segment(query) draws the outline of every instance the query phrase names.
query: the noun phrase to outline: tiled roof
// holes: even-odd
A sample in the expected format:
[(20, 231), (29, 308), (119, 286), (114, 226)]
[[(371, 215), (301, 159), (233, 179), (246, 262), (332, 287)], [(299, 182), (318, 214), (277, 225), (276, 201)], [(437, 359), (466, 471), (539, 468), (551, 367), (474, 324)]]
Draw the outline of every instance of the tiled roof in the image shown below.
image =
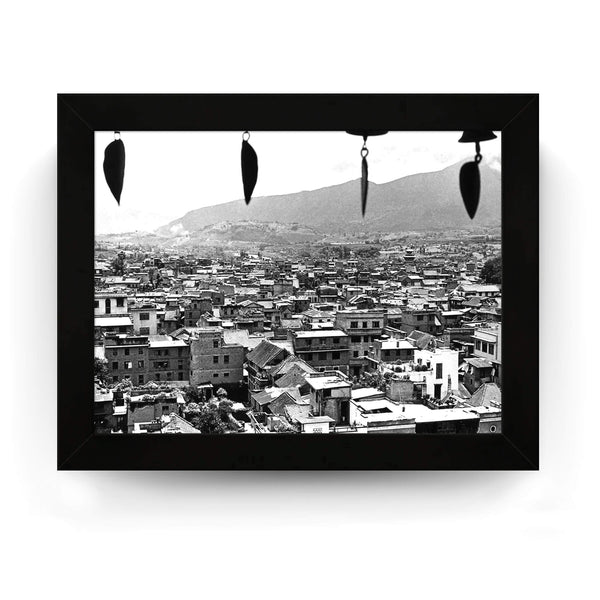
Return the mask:
[(295, 365), (293, 369), (285, 374), (278, 380), (274, 383), (278, 387), (298, 387), (304, 385), (306, 382), (307, 372), (301, 369), (299, 366)]
[(299, 418), (300, 419), (306, 418), (309, 414), (311, 409), (310, 404), (290, 404), (285, 407), (285, 411), (286, 415), (291, 422), (299, 422)]
[(297, 366), (296, 370), (300, 370), (306, 373), (313, 373), (316, 371), (310, 365), (300, 358), (294, 355), (290, 355), (283, 361), (272, 370), (270, 374), (275, 377), (279, 375), (283, 375), (291, 371)]
[(479, 387), (473, 395), (467, 402), (472, 406), (482, 406), (496, 408), (501, 408), (501, 392), (496, 383), (485, 383), (480, 387)]
[(167, 434), (189, 434), (187, 433), (198, 434), (202, 432), (195, 428), (186, 420), (173, 413), (170, 416), (170, 421), (162, 429), (162, 433)]
[(469, 358), (465, 359), (465, 362), (475, 367), (476, 368), (490, 368), (493, 366), (491, 362), (485, 359), (474, 357), (473, 358)]
[(261, 368), (265, 367), (276, 357), (282, 352), (286, 352), (284, 349), (266, 340), (262, 340), (260, 344), (247, 355), (247, 361), (252, 363)]
[(434, 336), (417, 330), (414, 330), (405, 338), (413, 342), (414, 342), (418, 349), (425, 349), (433, 338), (434, 340)]

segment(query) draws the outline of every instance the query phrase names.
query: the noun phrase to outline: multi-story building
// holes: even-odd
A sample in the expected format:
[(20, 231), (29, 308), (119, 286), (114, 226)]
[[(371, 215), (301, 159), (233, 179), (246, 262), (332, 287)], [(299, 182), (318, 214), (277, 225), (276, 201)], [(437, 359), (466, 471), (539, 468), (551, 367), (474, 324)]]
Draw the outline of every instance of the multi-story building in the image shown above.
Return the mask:
[(290, 353), (284, 348), (267, 340), (263, 340), (246, 356), (246, 367), (248, 375), (248, 387), (249, 399), (252, 393), (265, 389), (271, 382), (270, 371), (288, 357)]
[(344, 331), (337, 329), (330, 330), (298, 331), (290, 332), (295, 354), (317, 370), (337, 370), (347, 374), (349, 370), (349, 337)]
[(133, 325), (133, 332), (137, 335), (158, 335), (158, 327), (157, 308), (155, 304), (151, 303), (138, 303), (140, 304), (135, 304), (130, 307), (130, 312)]
[(202, 314), (208, 312), (212, 312), (212, 301), (208, 296), (203, 298), (193, 298), (187, 302), (184, 309), (183, 327), (195, 327)]
[(307, 374), (306, 381), (310, 389), (310, 398), (311, 412), (313, 416), (318, 417), (327, 416), (331, 418), (336, 425), (348, 425), (350, 421), (350, 402), (352, 394), (352, 384), (345, 374), (335, 370), (332, 370), (316, 374)]
[(379, 339), (374, 341), (372, 357), (375, 361), (388, 363), (403, 362), (401, 363), (414, 361), (416, 347), (413, 344), (406, 340), (394, 338), (388, 339)]
[(142, 385), (150, 381), (189, 381), (189, 347), (185, 341), (171, 339), (167, 336), (155, 336), (129, 335), (119, 334), (106, 339), (104, 347), (105, 351), (105, 357), (108, 362), (109, 378), (114, 384), (128, 377), (134, 385)]
[(479, 328), (474, 331), (473, 338), (474, 344), (473, 355), (491, 362), (494, 368), (492, 381), (501, 385), (501, 365), (502, 361), (501, 344), (502, 337), (501, 333), (502, 329), (500, 324)]
[(215, 385), (240, 385), (243, 379), (244, 347), (240, 344), (229, 344), (225, 342), (223, 329), (218, 327), (195, 328), (194, 336), (190, 341), (190, 382), (193, 386), (208, 383)]
[(94, 316), (115, 315), (128, 315), (128, 303), (127, 294), (118, 292), (96, 292), (94, 302)]
[(372, 352), (375, 340), (380, 338), (387, 323), (387, 309), (368, 309), (366, 310), (352, 310), (338, 311), (335, 316), (335, 327), (344, 331), (349, 337), (349, 374), (358, 378), (365, 369), (369, 368), (368, 357)]
[(439, 335), (443, 333), (443, 327), (441, 319), (441, 312), (437, 307), (427, 304), (418, 307), (414, 306), (408, 306), (402, 309), (401, 324), (402, 330), (408, 333), (413, 330), (417, 330), (423, 332), (433, 335)]

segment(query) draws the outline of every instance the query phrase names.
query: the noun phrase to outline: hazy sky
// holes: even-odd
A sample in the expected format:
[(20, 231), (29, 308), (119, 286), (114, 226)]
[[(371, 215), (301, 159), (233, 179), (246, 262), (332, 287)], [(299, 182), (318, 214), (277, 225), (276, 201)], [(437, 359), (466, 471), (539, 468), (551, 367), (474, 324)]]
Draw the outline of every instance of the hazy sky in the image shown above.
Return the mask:
[[(152, 230), (194, 209), (243, 198), (240, 159), (242, 132), (121, 132), (126, 152), (126, 171), (120, 207), (116, 202), (105, 182), (102, 165), (105, 147), (115, 138), (112, 132), (95, 132), (95, 218), (97, 233), (113, 233), (138, 230)], [(257, 152), (259, 165), (258, 181), (253, 196), (261, 196), (288, 193), (319, 188), (359, 178), (362, 138), (341, 132), (256, 132), (251, 132), (250, 143)], [(412, 174), (437, 170), (474, 156), (474, 144), (461, 144), (457, 142), (462, 132), (392, 132), (368, 139), (369, 180), (379, 184)], [(482, 143), (483, 160), (496, 168), (500, 169), (500, 135), (497, 131), (498, 139)]]

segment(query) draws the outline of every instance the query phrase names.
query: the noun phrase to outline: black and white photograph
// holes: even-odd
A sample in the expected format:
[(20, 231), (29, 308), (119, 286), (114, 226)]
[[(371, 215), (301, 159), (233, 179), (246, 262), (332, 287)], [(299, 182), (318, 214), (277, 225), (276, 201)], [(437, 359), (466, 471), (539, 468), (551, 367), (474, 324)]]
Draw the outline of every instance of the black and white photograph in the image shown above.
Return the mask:
[(95, 131), (94, 348), (94, 430), (96, 434), (473, 434), (493, 434), (502, 432), (502, 300), (501, 131), (263, 131)]
[(2, 598), (28, 600), (58, 595), (61, 600), (214, 600), (321, 600), (497, 600), (589, 598), (597, 587), (594, 541), (600, 536), (595, 332), (600, 256), (598, 177), (598, 22), (594, 2), (336, 1), (164, 2), (29, 0), (2, 4), (2, 144), (2, 392)]

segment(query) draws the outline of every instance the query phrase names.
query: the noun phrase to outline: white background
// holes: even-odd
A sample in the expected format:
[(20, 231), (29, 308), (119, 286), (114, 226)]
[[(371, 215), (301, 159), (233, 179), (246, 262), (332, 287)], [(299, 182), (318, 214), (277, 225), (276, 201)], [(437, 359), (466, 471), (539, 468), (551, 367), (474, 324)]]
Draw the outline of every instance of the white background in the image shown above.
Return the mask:
[[(1, 127), (2, 205), (10, 217), (3, 221), (3, 292), (2, 397), (2, 477), (1, 584), (6, 598), (181, 598), (185, 592), (197, 597), (366, 597), (484, 598), (592, 596), (596, 591), (598, 519), (598, 169), (597, 19), (590, 2), (364, 2), (148, 2), (13, 2), (3, 7), (0, 46), (2, 61)], [(56, 92), (215, 92), (541, 92), (541, 469), (540, 473), (60, 473), (55, 470), (56, 266)]]

